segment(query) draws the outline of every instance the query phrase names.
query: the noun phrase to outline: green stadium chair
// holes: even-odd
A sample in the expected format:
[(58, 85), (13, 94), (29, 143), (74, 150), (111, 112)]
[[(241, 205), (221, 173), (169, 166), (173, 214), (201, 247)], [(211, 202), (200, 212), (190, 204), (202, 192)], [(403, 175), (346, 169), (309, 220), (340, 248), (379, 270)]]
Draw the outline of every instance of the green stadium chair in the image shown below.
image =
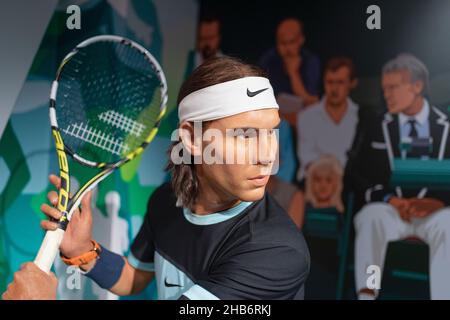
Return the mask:
[(418, 238), (411, 237), (398, 241), (390, 242), (387, 249), (380, 294), (379, 300), (418, 299), (425, 300), (430, 299), (429, 276), (429, 246)]
[(349, 240), (352, 222), (353, 208), (353, 195), (351, 192), (347, 198), (344, 215), (340, 213), (334, 208), (312, 209), (308, 209), (305, 214), (305, 224), (303, 230), (308, 237), (337, 240), (337, 254), (339, 258), (338, 278), (336, 292), (336, 299), (342, 299), (343, 295), (346, 275), (349, 244)]

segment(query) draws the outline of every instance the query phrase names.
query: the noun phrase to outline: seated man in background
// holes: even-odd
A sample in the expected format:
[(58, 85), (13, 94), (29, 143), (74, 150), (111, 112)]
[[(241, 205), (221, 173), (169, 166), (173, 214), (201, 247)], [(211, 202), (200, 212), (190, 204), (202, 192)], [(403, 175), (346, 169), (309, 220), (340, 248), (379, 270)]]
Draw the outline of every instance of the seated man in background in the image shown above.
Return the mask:
[(188, 60), (184, 78), (187, 79), (194, 69), (201, 65), (206, 60), (211, 58), (224, 56), (220, 49), (221, 39), (221, 22), (218, 17), (211, 15), (204, 15), (200, 17), (197, 29), (196, 47), (195, 50), (189, 52)]
[(428, 71), (425, 65), (414, 56), (403, 53), (385, 64), (382, 71), (382, 87), (387, 106), (388, 112), (380, 116), (369, 118), (359, 129), (347, 165), (346, 172), (352, 188), (356, 192), (361, 192), (367, 203), (357, 214), (354, 222), (356, 235), (355, 242), (355, 266), (356, 288), (359, 299), (375, 299), (380, 292), (368, 288), (366, 283), (369, 276), (366, 272), (369, 265), (377, 265), (382, 270), (388, 243), (414, 235), (425, 241), (430, 246), (430, 290), (432, 299), (450, 299), (450, 278), (447, 273), (450, 268), (450, 211), (449, 207), (450, 193), (428, 190), (424, 188), (417, 190), (407, 190), (398, 186), (394, 188), (389, 187), (394, 158), (410, 158), (416, 155), (402, 153), (399, 146), (401, 142), (410, 139), (432, 139), (432, 150), (430, 154), (419, 157), (425, 161), (429, 158), (442, 159), (450, 157), (448, 133), (449, 122), (448, 114), (430, 105), (426, 97), (428, 86)]
[(304, 178), (306, 169), (311, 162), (326, 154), (335, 156), (344, 168), (347, 158), (346, 153), (351, 147), (358, 121), (358, 105), (353, 102), (349, 95), (352, 89), (356, 87), (358, 81), (355, 74), (355, 68), (352, 61), (348, 58), (342, 57), (336, 57), (329, 60), (326, 65), (324, 71), (324, 83), (325, 95), (318, 103), (313, 105), (303, 112), (298, 115), (297, 124), (298, 133), (297, 144), (297, 150), (300, 166), (297, 177), (300, 181)]
[(303, 27), (303, 23), (297, 19), (292, 18), (288, 18), (281, 21), (277, 27), (276, 36), (276, 47), (264, 54), (261, 58), (259, 64), (268, 74), (276, 96), (282, 93), (290, 94), (299, 97), (303, 105), (308, 106), (318, 101), (320, 81), (320, 62), (318, 57), (304, 47), (305, 39)]

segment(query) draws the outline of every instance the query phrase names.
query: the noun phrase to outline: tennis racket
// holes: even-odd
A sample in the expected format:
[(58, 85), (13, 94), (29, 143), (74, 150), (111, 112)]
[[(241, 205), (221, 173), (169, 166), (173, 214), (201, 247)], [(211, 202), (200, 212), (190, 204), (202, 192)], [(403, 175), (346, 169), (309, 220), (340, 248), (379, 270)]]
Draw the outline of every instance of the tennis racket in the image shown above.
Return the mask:
[[(161, 120), (165, 113), (168, 96), (165, 76), (158, 62), (145, 48), (128, 39), (111, 35), (102, 35), (87, 39), (74, 48), (61, 62), (51, 89), (49, 112), (52, 133), (55, 141), (61, 180), (57, 208), (62, 214), (56, 230), (47, 232), (34, 262), (42, 270), (48, 273), (53, 263), (73, 212), (78, 207), (83, 196), (114, 171), (140, 154), (156, 135)], [(73, 161), (85, 166), (97, 169), (90, 179), (76, 191), (70, 187), (69, 157)]]

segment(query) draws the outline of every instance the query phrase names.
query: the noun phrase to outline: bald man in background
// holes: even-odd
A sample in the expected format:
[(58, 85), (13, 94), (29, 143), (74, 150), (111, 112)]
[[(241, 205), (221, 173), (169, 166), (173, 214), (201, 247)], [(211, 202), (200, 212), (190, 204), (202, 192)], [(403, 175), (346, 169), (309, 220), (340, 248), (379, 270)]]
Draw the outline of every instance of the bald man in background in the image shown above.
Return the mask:
[(264, 54), (260, 60), (260, 66), (268, 72), (270, 80), (274, 88), (275, 94), (286, 93), (298, 96), (303, 102), (305, 106), (311, 105), (319, 100), (320, 75), (320, 62), (318, 57), (304, 47), (305, 39), (303, 27), (303, 23), (299, 20), (294, 18), (288, 18), (281, 21), (278, 25), (276, 33), (276, 47)]

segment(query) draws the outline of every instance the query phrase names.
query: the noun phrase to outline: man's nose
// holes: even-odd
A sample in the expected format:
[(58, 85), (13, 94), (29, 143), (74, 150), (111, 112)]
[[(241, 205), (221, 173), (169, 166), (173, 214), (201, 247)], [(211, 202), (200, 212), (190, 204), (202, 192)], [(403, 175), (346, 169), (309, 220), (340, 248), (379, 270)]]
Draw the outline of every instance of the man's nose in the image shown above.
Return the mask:
[(278, 148), (278, 140), (277, 135), (273, 134), (269, 135), (262, 134), (264, 135), (260, 135), (258, 143), (259, 144), (258, 149), (258, 161), (259, 163), (264, 165), (268, 165), (272, 163), (276, 160)]

